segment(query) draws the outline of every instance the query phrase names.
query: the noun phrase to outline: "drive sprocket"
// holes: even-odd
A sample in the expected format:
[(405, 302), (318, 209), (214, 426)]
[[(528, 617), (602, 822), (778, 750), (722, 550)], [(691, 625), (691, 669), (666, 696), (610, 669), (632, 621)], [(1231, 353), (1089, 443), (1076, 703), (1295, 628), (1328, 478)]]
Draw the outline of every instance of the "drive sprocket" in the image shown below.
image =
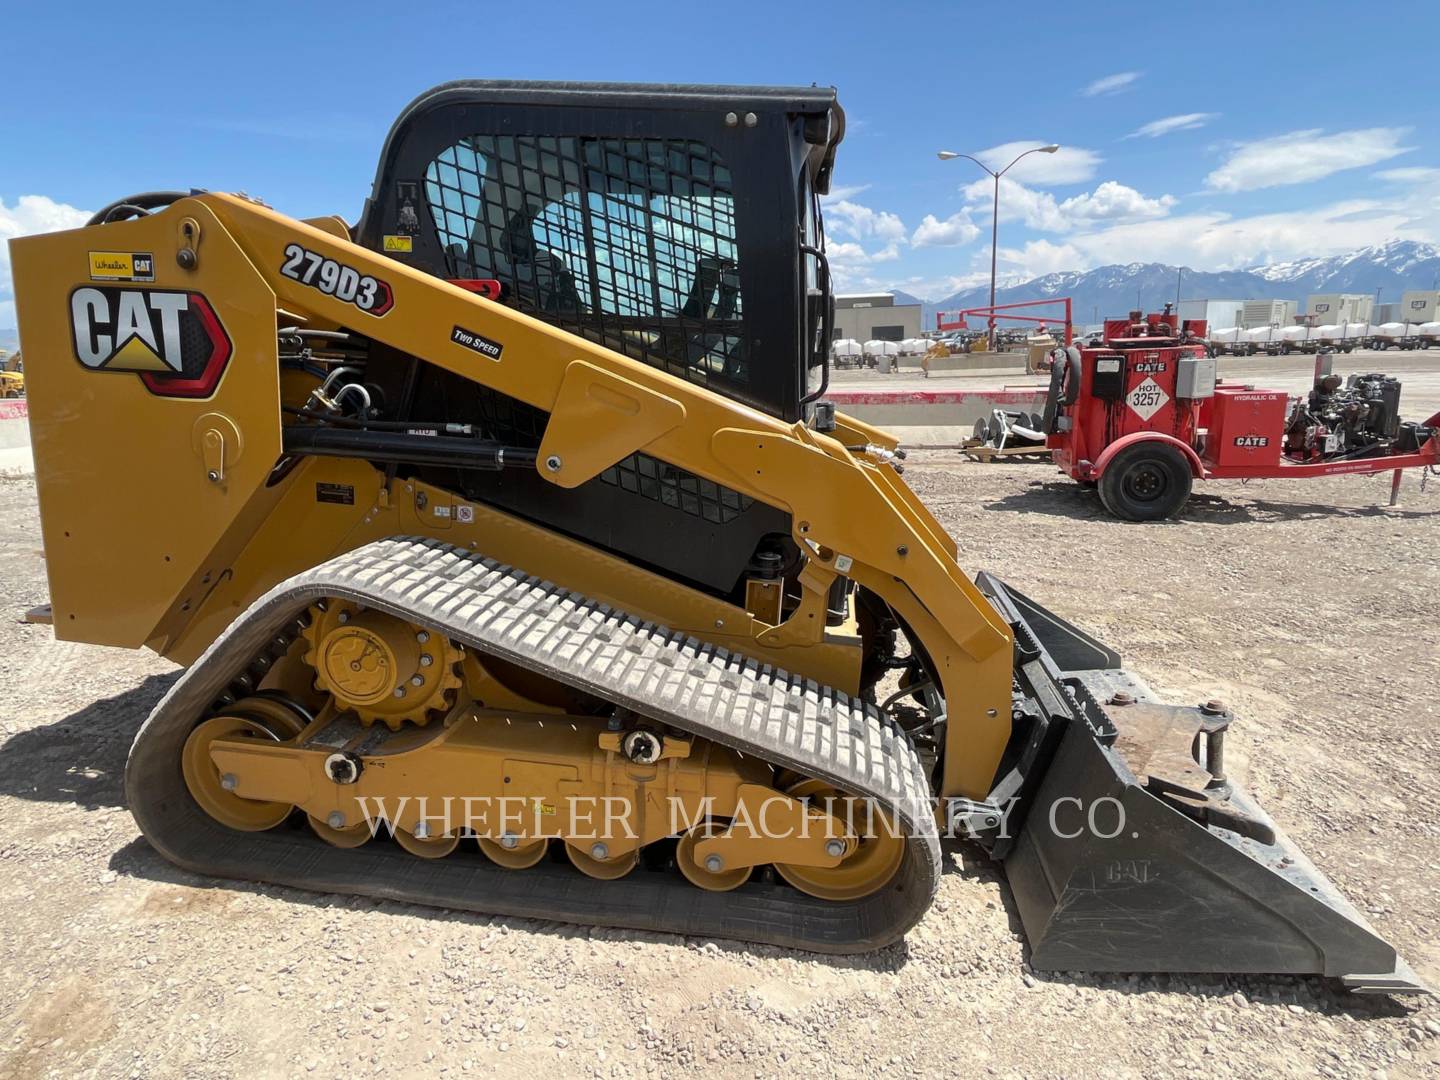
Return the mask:
[(353, 711), (364, 725), (382, 722), (395, 731), (407, 723), (426, 725), (434, 714), (449, 709), (462, 682), (460, 667), (463, 651), (443, 635), (388, 614), (343, 601), (328, 600), (310, 608), (310, 625), (302, 632), (306, 642), (305, 662), (314, 670), (316, 688), (332, 695), (340, 711)]

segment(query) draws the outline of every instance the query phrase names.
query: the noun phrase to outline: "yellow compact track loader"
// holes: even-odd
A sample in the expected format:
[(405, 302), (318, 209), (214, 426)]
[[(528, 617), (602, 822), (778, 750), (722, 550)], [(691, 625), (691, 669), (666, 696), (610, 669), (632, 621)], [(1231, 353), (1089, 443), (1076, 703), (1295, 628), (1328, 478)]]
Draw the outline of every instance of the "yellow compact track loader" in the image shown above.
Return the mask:
[(1416, 989), (1415, 975), (1223, 771), (1224, 708), (1161, 705), (1108, 648), (991, 576), (967, 577), (952, 539), (904, 482), (897, 441), (825, 402), (834, 309), (820, 211), (844, 128), (832, 89), (456, 82), (422, 94), (393, 125), (361, 221), (295, 220), (245, 196), (196, 191), (139, 194), (107, 206), (83, 229), (11, 241), (56, 636), (157, 652), (187, 667), (138, 733), (126, 771), (127, 802), (147, 840), (164, 856), (196, 873), (517, 916), (747, 940), (828, 952), (871, 950), (897, 940), (923, 916), (938, 888), (943, 834), (972, 838), (1005, 866), (1038, 968), (1319, 973), (1377, 993)]

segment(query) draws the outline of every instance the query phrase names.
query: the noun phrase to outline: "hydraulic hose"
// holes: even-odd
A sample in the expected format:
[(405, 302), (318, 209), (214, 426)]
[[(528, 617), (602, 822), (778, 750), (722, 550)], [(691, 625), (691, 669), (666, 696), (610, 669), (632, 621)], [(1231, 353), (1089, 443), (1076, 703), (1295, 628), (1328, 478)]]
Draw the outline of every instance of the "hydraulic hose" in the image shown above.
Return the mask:
[(154, 191), (135, 194), (113, 202), (100, 209), (87, 220), (86, 227), (104, 224), (144, 215), (156, 209), (160, 209), (180, 199), (201, 193), (202, 189), (192, 189), (188, 191)]

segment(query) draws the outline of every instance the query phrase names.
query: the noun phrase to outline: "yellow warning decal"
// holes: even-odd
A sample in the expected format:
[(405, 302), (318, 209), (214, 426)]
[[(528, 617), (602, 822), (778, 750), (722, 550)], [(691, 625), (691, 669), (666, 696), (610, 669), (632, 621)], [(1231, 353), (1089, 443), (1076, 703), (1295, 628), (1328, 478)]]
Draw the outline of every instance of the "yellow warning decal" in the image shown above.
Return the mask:
[(152, 253), (130, 252), (90, 251), (89, 255), (89, 273), (92, 280), (154, 282), (154, 259)]
[(413, 237), (406, 235), (383, 235), (383, 250), (388, 253), (411, 253), (413, 249)]

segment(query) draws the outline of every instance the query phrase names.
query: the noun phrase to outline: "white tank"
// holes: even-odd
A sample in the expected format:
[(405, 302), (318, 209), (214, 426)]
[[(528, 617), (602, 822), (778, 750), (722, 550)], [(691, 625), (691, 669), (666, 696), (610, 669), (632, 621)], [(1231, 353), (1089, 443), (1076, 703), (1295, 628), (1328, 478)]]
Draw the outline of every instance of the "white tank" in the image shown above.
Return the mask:
[(1396, 322), (1388, 322), (1372, 327), (1372, 336), (1388, 339), (1402, 339), (1409, 336), (1407, 324)]
[(1416, 329), (1416, 333), (1420, 336), (1431, 337), (1440, 337), (1440, 321), (1435, 322), (1428, 322), (1420, 324)]
[(864, 342), (863, 349), (865, 355), (872, 356), (888, 355), (893, 356), (899, 354), (899, 342), (873, 339)]
[(902, 340), (899, 344), (899, 350), (901, 355), (916, 355), (923, 354), (929, 346), (929, 341), (919, 338), (910, 338)]
[(1234, 327), (1211, 330), (1208, 337), (1212, 342), (1226, 344), (1234, 343), (1242, 339), (1241, 335), (1245, 333), (1243, 329)]
[(1341, 332), (1341, 327), (1334, 324), (1324, 324), (1313, 328), (1312, 339), (1323, 340), (1328, 340), (1339, 339)]
[(859, 342), (852, 339), (839, 339), (832, 343), (832, 355), (838, 357), (859, 357), (862, 353), (862, 348)]
[(1307, 341), (1311, 328), (1305, 326), (1293, 325), (1279, 328), (1276, 332), (1277, 340), (1294, 343)]
[(1267, 343), (1277, 340), (1275, 328), (1266, 326), (1245, 330), (1243, 340), (1250, 343)]
[(1341, 325), (1340, 329), (1342, 339), (1348, 339), (1363, 338), (1369, 335), (1372, 329), (1370, 324), (1361, 322), (1349, 322)]

